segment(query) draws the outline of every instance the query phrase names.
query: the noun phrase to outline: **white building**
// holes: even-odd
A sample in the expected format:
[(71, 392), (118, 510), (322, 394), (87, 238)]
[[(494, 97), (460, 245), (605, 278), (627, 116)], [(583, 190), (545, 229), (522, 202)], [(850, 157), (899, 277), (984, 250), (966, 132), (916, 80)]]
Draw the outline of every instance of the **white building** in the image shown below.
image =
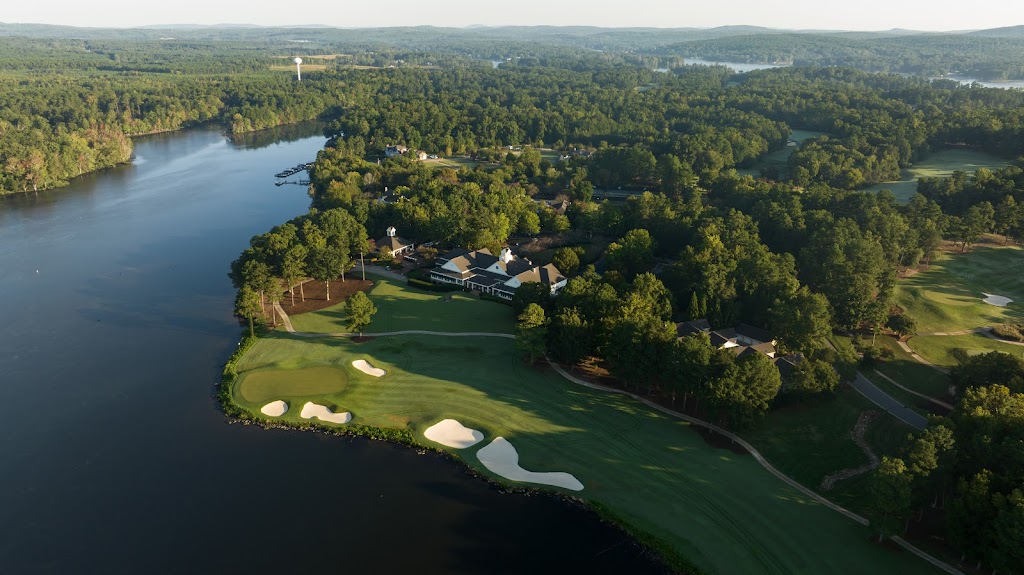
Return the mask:
[(397, 229), (393, 226), (389, 226), (386, 231), (386, 237), (376, 241), (377, 250), (383, 255), (388, 255), (393, 258), (395, 258), (407, 252), (411, 252), (414, 248), (414, 243), (397, 236)]
[(553, 296), (567, 283), (567, 279), (554, 265), (537, 266), (526, 260), (514, 256), (509, 248), (504, 248), (499, 256), (495, 256), (485, 249), (474, 251), (463, 249), (456, 249), (437, 257), (437, 266), (431, 270), (431, 280), (437, 283), (454, 284), (509, 300), (513, 298), (515, 290), (524, 283), (538, 282), (548, 286)]

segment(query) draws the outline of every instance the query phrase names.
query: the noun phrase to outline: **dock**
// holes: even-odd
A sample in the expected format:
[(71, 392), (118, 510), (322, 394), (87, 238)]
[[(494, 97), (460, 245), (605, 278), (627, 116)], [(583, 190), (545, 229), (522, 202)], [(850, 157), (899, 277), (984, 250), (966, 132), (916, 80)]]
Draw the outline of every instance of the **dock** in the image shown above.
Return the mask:
[(308, 170), (312, 168), (314, 164), (312, 161), (308, 163), (298, 164), (292, 168), (288, 168), (274, 175), (279, 178), (284, 178), (289, 177), (299, 172)]

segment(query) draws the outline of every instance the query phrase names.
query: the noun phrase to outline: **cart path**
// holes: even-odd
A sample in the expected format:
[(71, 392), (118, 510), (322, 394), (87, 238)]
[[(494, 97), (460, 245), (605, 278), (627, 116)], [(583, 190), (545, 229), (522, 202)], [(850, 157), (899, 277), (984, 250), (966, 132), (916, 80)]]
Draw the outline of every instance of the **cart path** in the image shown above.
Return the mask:
[(901, 349), (910, 355), (913, 359), (942, 373), (946, 374), (950, 373), (948, 369), (938, 366), (932, 363), (920, 356), (912, 349), (909, 346), (906, 342), (897, 339), (897, 343)]

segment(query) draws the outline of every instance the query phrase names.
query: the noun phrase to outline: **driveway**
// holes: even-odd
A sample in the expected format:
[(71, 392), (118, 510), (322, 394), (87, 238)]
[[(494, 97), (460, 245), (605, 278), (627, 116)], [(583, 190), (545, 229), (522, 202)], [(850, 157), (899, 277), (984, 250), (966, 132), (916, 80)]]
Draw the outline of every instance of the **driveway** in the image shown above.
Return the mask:
[(868, 399), (900, 420), (917, 429), (924, 429), (927, 425), (927, 418), (910, 409), (884, 392), (862, 374), (858, 372), (855, 380), (850, 385)]

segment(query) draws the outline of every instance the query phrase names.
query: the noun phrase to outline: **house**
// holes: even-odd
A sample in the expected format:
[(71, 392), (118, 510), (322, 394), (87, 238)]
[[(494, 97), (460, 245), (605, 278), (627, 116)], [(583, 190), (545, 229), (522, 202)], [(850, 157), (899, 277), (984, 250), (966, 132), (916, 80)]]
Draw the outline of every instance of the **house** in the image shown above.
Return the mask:
[(770, 333), (764, 330), (741, 322), (735, 329), (737, 340), (738, 341), (747, 345), (754, 345), (762, 343), (770, 343), (774, 345), (777, 343)]
[(428, 155), (426, 152), (422, 151), (418, 151), (417, 154), (417, 158), (419, 161), (423, 161), (427, 159), (428, 159)]
[[(750, 353), (760, 353), (770, 358), (774, 359), (776, 355), (776, 340), (765, 330), (741, 323), (737, 327), (710, 331), (709, 335), (712, 345), (717, 349), (726, 349), (740, 357), (744, 356)], [(690, 330), (686, 335), (696, 333), (694, 329), (706, 331), (695, 326), (680, 328), (686, 324), (677, 324), (677, 334), (681, 337), (685, 336), (680, 332), (681, 328)], [(695, 320), (694, 324), (701, 321), (700, 326), (708, 325), (706, 320)]]
[(559, 200), (555, 200), (547, 201), (543, 202), (550, 208), (560, 215), (564, 215), (570, 204), (569, 200), (563, 199)]
[(459, 248), (436, 257), (436, 267), (431, 270), (430, 279), (436, 283), (454, 284), (470, 289), (493, 295), (506, 300), (512, 300), (516, 288), (525, 283), (538, 282), (548, 286), (553, 296), (567, 283), (567, 279), (554, 265), (537, 266), (528, 260), (514, 256), (508, 247), (502, 249), (499, 256), (495, 256), (486, 249), (473, 251)]
[(788, 377), (792, 372), (796, 365), (800, 363), (804, 358), (802, 354), (798, 353), (775, 357), (774, 361), (775, 365), (779, 370), (784, 382), (784, 387)]
[(407, 252), (412, 252), (414, 248), (414, 243), (397, 236), (397, 229), (393, 226), (389, 226), (386, 231), (386, 237), (375, 242), (377, 251), (382, 255), (386, 255), (395, 258)]
[(711, 331), (710, 324), (707, 319), (703, 318), (679, 323), (676, 324), (677, 337), (681, 338), (699, 333), (708, 333)]
[(387, 145), (385, 148), (385, 155), (390, 158), (398, 156), (403, 155), (408, 152), (408, 147), (401, 145)]

